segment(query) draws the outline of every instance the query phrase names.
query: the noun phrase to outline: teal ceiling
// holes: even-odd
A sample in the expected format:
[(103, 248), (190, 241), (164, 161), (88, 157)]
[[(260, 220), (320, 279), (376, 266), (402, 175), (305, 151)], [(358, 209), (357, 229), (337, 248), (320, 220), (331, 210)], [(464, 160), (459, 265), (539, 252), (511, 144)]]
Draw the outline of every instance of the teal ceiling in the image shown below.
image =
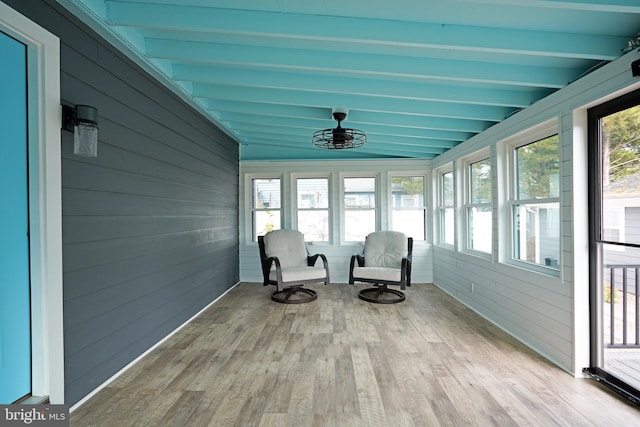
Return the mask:
[[(381, 158), (433, 158), (557, 90), (595, 68), (620, 56), (640, 30), (640, 0), (398, 0), (394, 2), (377, 0), (57, 0), (119, 47), (126, 46), (128, 54), (207, 116), (240, 144), (241, 160), (285, 160)], [(350, 150), (322, 150), (311, 146), (311, 136), (315, 130), (337, 127), (331, 109), (346, 108), (349, 114), (343, 126), (364, 130), (368, 138), (366, 146)]]

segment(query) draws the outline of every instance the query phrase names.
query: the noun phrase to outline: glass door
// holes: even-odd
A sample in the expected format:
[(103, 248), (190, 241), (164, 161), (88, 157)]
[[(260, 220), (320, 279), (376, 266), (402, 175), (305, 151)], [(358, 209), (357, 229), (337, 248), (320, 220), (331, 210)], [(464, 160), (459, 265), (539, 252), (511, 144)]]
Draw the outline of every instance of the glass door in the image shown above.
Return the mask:
[(590, 142), (590, 223), (591, 237), (591, 305), (592, 327), (591, 372), (595, 377), (636, 403), (640, 403), (640, 295), (638, 291), (640, 276), (640, 90), (589, 110)]
[(0, 94), (0, 160), (0, 340), (0, 404), (10, 404), (31, 393), (31, 342), (28, 211), (27, 120), (27, 81), (26, 46), (10, 37), (0, 32)]

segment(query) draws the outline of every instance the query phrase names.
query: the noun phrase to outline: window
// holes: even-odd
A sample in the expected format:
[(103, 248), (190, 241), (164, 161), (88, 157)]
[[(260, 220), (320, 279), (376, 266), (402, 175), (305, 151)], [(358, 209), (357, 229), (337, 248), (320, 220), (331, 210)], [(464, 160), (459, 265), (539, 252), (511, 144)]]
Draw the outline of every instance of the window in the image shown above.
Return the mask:
[[(617, 110), (624, 105), (623, 109), (616, 111), (608, 110), (606, 115), (600, 117), (601, 161), (602, 176), (599, 185), (602, 189), (601, 204), (601, 241), (629, 244), (640, 244), (640, 189), (638, 185), (638, 178), (640, 174), (640, 137), (640, 105), (637, 97), (631, 95), (627, 97), (633, 105), (623, 104), (612, 110)], [(621, 245), (616, 248), (623, 251), (625, 246)]]
[(452, 245), (454, 244), (454, 222), (455, 218), (454, 213), (454, 201), (455, 197), (454, 188), (454, 180), (453, 171), (447, 171), (439, 175), (439, 209), (440, 243)]
[(467, 183), (466, 218), (467, 222), (466, 227), (466, 249), (488, 253), (492, 252), (492, 196), (491, 163), (489, 158), (478, 161), (469, 163), (466, 170), (467, 176)]
[(512, 223), (512, 255), (513, 259), (558, 269), (558, 265), (560, 249), (559, 182), (560, 173), (559, 168), (559, 140), (557, 134), (532, 143), (515, 147), (513, 151), (511, 172), (514, 179), (510, 204)]
[(364, 241), (366, 236), (375, 230), (376, 220), (376, 182), (375, 178), (344, 178), (344, 241)]
[[(625, 213), (626, 209), (623, 203), (628, 203), (626, 198), (616, 198), (613, 192), (614, 196), (605, 201), (610, 205), (603, 208), (602, 219), (602, 240), (609, 242), (624, 242), (624, 229), (623, 225), (625, 222)], [(617, 201), (622, 200), (621, 206), (616, 206), (612, 203)], [(611, 196), (608, 193), (607, 196)]]
[(329, 241), (329, 211), (328, 178), (298, 178), (297, 183), (297, 229), (305, 235), (305, 241)]
[(278, 177), (273, 179), (252, 179), (252, 212), (253, 234), (253, 240), (257, 242), (257, 236), (266, 234), (268, 232), (281, 228), (281, 181)]
[(391, 230), (402, 232), (416, 240), (425, 240), (425, 223), (426, 213), (424, 176), (397, 176), (391, 178), (391, 193), (392, 203)]

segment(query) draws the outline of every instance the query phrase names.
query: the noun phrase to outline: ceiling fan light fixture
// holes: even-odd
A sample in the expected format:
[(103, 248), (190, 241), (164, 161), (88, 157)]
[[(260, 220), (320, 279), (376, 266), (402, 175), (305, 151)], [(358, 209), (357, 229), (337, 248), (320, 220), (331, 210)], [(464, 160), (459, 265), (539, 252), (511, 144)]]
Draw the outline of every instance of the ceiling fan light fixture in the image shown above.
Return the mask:
[(366, 135), (362, 130), (341, 127), (341, 122), (346, 119), (346, 112), (340, 111), (333, 111), (333, 118), (338, 122), (338, 126), (333, 129), (330, 128), (317, 131), (312, 135), (312, 144), (316, 147), (326, 149), (344, 149), (357, 148), (363, 146), (366, 142)]

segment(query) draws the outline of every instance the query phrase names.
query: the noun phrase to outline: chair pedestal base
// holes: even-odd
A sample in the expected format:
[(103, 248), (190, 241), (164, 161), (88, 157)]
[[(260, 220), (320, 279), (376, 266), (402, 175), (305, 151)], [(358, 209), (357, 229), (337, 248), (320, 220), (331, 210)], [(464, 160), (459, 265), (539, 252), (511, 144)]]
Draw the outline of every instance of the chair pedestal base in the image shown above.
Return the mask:
[(292, 286), (292, 287), (279, 291), (274, 292), (271, 296), (272, 300), (280, 303), (291, 304), (295, 304), (306, 303), (314, 300), (318, 297), (316, 291), (299, 286)]
[(405, 300), (405, 294), (398, 290), (388, 288), (387, 285), (377, 285), (373, 288), (369, 288), (362, 290), (358, 293), (358, 297), (363, 300), (368, 302), (384, 304), (392, 304), (401, 302)]

